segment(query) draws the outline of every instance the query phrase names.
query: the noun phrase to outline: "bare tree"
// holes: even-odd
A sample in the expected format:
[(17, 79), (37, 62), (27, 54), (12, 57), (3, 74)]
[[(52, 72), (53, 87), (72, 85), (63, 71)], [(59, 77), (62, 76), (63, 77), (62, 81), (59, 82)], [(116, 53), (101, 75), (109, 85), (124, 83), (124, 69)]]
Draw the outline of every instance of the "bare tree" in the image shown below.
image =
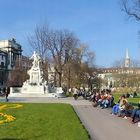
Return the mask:
[[(56, 73), (56, 77), (54, 79), (57, 81), (54, 83), (58, 82), (57, 85), (61, 87), (62, 83), (67, 83), (67, 87), (69, 88), (72, 86), (81, 86), (79, 85), (84, 84), (89, 81), (85, 81), (85, 73), (89, 73), (89, 74), (91, 78), (92, 73), (89, 67), (93, 67), (95, 55), (92, 51), (89, 50), (88, 45), (84, 44), (85, 43), (80, 43), (79, 39), (77, 39), (73, 33), (67, 30), (56, 30), (50, 29), (47, 25), (45, 26), (37, 26), (33, 35), (29, 37), (29, 41), (30, 43), (33, 47), (40, 55), (42, 57), (43, 63), (49, 63), (53, 62), (53, 65)], [(49, 66), (49, 65), (50, 64), (46, 65)]]
[(88, 49), (88, 46), (82, 43), (83, 44), (78, 44), (81, 45), (77, 48), (75, 50), (71, 59), (71, 61), (69, 61), (69, 64), (66, 72), (65, 77), (67, 77), (68, 84), (69, 86), (67, 87), (70, 87), (71, 84), (75, 84), (74, 85), (79, 87), (81, 86), (85, 86), (90, 88), (91, 89), (93, 84), (92, 84), (95, 80), (96, 82), (95, 73), (93, 72), (96, 72), (95, 66), (92, 64), (94, 64), (94, 60), (95, 56), (93, 52), (92, 51)]
[(30, 77), (28, 75), (27, 73), (27, 69), (24, 69), (20, 64), (19, 66), (19, 62), (20, 61), (16, 60), (14, 68), (11, 72), (10, 70), (10, 78), (7, 79), (6, 84), (8, 86), (22, 86), (23, 82)]
[[(121, 60), (117, 60), (113, 62), (112, 66), (115, 68), (124, 68), (125, 67), (124, 62), (125, 64), (124, 59), (119, 59)], [(140, 67), (140, 61), (138, 60), (131, 60), (130, 63), (130, 67), (132, 68), (136, 68)]]
[(138, 60), (133, 60), (132, 63), (134, 68), (136, 68), (140, 67), (140, 61)]
[(28, 40), (33, 49), (33, 50), (37, 51), (43, 60), (46, 60), (48, 55), (46, 45), (47, 44), (46, 41), (48, 41), (50, 31), (48, 27), (48, 25), (44, 25), (42, 26), (36, 26), (35, 30), (33, 35), (28, 36)]
[(139, 74), (135, 74), (134, 72), (134, 74), (130, 74), (129, 72), (129, 74), (125, 73), (123, 74), (113, 74), (113, 77), (116, 79), (115, 84), (116, 87), (127, 87), (127, 88), (131, 87), (135, 88), (133, 87), (139, 88), (140, 84), (139, 80), (140, 82), (140, 75)]
[(58, 75), (58, 83), (59, 81), (58, 85), (61, 86), (62, 80), (62, 76), (64, 68), (64, 67), (70, 60), (73, 54), (74, 48), (75, 48), (77, 44), (77, 40), (71, 32), (65, 30), (63, 31), (58, 31), (52, 32), (52, 44), (49, 48), (50, 51), (54, 60), (55, 64), (55, 69)]
[(112, 66), (115, 68), (120, 68), (124, 66), (123, 62), (124, 63), (123, 61), (125, 60), (121, 59), (119, 60), (117, 60), (113, 62)]
[(34, 35), (29, 39), (30, 43), (40, 55), (44, 61), (48, 61), (49, 64), (49, 60), (53, 60), (53, 61), (57, 75), (58, 75), (58, 86), (61, 86), (62, 81), (62, 77), (63, 69), (66, 64), (70, 59), (72, 57), (74, 48), (77, 46), (77, 42), (78, 42), (77, 38), (75, 37), (73, 33), (67, 30), (55, 30), (49, 29), (47, 25), (45, 26), (37, 26), (35, 30)]
[(121, 2), (122, 10), (127, 13), (130, 17), (134, 17), (135, 19), (139, 21), (140, 19), (140, 0), (121, 0)]

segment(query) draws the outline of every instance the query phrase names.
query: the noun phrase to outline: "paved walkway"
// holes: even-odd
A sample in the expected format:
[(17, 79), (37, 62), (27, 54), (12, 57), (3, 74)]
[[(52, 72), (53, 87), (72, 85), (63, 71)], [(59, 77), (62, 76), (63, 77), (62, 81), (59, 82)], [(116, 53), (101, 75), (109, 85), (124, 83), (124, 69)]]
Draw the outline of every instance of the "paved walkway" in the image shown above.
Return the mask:
[[(70, 104), (74, 106), (74, 105), (78, 106), (76, 105), (91, 105), (91, 103), (89, 101), (85, 100), (84, 100), (81, 98), (77, 100), (74, 100), (73, 97), (65, 98), (59, 98), (43, 97), (9, 97), (9, 102), (15, 102), (30, 103), (66, 103)], [(5, 102), (5, 97), (0, 97), (0, 102)]]
[[(90, 135), (92, 140), (139, 140), (140, 138), (140, 128), (136, 126), (138, 125), (136, 124), (134, 125), (129, 122), (129, 120), (125, 120), (121, 118), (114, 116), (111, 115), (109, 110), (105, 109), (97, 108), (92, 107), (91, 103), (90, 102), (86, 100), (79, 99), (76, 101), (72, 99), (74, 98), (46, 98), (36, 97), (38, 98), (32, 97), (27, 97), (29, 98), (23, 97), (11, 97), (10, 100), (10, 102), (22, 102), (27, 103), (25, 102), (40, 103), (67, 103), (71, 104), (74, 108), (79, 117)], [(5, 101), (5, 99), (4, 98), (0, 98), (0, 101)]]
[(140, 128), (137, 127), (137, 123), (136, 125), (131, 124), (129, 121), (130, 120), (125, 120), (116, 116), (113, 116), (111, 115), (109, 110), (98, 108), (94, 108), (91, 106), (74, 106), (75, 109), (77, 113), (84, 125), (88, 131), (90, 135), (92, 140), (139, 140), (140, 138)]

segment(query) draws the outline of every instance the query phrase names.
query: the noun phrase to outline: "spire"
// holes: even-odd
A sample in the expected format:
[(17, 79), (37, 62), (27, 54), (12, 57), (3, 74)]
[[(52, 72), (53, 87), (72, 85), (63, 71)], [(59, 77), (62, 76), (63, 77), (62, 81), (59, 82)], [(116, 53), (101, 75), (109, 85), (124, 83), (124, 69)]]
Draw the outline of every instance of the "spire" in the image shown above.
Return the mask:
[(126, 50), (126, 55), (125, 59), (129, 59), (128, 50), (127, 48)]
[(128, 68), (129, 66), (130, 68), (130, 59), (128, 53), (128, 49), (126, 49), (126, 54), (124, 62), (124, 67)]

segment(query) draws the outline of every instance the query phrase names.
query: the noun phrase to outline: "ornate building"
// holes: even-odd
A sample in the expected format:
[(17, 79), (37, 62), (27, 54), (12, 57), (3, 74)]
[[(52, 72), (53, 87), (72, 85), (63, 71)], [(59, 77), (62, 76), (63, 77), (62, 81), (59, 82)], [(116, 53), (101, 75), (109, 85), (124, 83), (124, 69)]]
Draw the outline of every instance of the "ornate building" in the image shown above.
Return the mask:
[(9, 40), (1, 40), (0, 43), (0, 86), (3, 86), (7, 80), (7, 78), (11, 78), (10, 73), (10, 72), (14, 67), (16, 62), (18, 62), (18, 65), (20, 65), (22, 53), (21, 45), (17, 43), (15, 39), (13, 38)]

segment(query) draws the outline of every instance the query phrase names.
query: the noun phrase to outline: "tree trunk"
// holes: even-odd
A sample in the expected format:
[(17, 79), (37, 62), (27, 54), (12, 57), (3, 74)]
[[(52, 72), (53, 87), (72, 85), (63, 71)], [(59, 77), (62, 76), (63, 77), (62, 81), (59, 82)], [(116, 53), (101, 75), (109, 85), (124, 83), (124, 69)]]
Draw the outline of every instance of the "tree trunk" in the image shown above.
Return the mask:
[(58, 74), (59, 78), (58, 76), (59, 80), (58, 78), (59, 82), (58, 80), (58, 86), (61, 87), (62, 77), (62, 73), (60, 71)]
[(68, 90), (71, 86), (70, 79), (71, 81), (70, 72), (70, 67), (68, 70)]

